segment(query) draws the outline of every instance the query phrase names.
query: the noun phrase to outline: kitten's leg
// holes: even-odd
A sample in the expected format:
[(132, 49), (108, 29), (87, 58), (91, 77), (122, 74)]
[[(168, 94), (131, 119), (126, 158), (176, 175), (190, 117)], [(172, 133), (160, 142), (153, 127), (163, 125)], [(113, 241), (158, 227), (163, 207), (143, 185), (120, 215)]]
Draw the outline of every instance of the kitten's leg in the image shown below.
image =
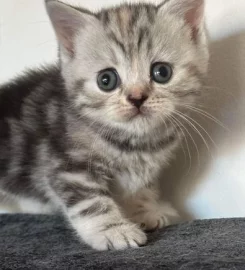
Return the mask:
[(122, 203), (126, 216), (132, 221), (140, 225), (143, 230), (147, 231), (152, 231), (169, 225), (175, 220), (179, 217), (177, 211), (168, 203), (160, 202), (158, 197), (159, 197), (154, 187), (149, 188), (143, 188), (136, 194), (126, 197)]
[(94, 248), (99, 250), (118, 249), (124, 249), (130, 247), (137, 247), (146, 243), (146, 235), (137, 225), (124, 218), (119, 207), (112, 198), (108, 189), (102, 178), (101, 181), (93, 181), (92, 177), (84, 173), (63, 173), (59, 175), (59, 180), (53, 188), (62, 203), (62, 207), (68, 218), (71, 224), (75, 229), (79, 236), (88, 244)]

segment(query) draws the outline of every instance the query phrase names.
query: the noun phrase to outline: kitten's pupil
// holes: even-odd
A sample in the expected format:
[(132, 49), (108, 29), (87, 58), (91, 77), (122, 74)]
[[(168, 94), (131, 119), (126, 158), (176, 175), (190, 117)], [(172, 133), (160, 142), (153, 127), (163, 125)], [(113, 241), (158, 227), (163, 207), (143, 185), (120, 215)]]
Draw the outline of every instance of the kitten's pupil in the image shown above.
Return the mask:
[(167, 77), (168, 75), (168, 71), (165, 67), (161, 66), (163, 67), (159, 67), (161, 68), (157, 71), (157, 75), (163, 77)]

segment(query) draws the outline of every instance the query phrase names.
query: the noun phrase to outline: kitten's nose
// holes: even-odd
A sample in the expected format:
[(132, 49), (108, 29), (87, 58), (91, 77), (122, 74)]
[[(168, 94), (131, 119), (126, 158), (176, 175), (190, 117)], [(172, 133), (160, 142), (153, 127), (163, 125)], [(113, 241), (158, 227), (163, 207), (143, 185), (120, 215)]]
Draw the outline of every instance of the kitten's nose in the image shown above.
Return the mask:
[(132, 95), (129, 95), (127, 98), (128, 101), (137, 108), (139, 109), (148, 98), (148, 96), (143, 94), (135, 96)]

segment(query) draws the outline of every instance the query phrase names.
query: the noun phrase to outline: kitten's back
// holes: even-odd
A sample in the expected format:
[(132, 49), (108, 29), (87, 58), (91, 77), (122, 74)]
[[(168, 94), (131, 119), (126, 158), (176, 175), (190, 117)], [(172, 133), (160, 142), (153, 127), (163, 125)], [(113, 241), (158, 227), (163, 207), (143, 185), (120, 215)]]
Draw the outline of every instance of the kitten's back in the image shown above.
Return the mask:
[[(43, 92), (43, 95), (45, 95), (45, 90), (52, 91), (56, 89), (54, 86), (58, 86), (61, 82), (61, 78), (59, 69), (55, 66), (51, 66), (43, 69), (30, 70), (19, 76), (15, 79), (10, 82), (0, 85), (0, 119), (6, 118), (13, 118), (20, 119), (23, 103), (28, 97), (31, 93), (38, 92)], [(44, 85), (49, 83), (49, 89)], [(0, 127), (0, 135), (3, 130)], [(0, 121), (0, 126), (2, 123)]]

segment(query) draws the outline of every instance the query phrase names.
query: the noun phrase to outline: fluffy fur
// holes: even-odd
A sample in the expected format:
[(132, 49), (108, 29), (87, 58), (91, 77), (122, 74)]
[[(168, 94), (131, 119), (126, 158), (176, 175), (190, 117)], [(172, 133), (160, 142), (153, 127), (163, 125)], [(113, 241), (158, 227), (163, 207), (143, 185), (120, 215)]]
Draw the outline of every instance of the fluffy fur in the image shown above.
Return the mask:
[[(178, 127), (187, 113), (185, 105), (196, 103), (196, 98), (202, 91), (201, 82), (207, 71), (208, 59), (208, 50), (203, 18), (204, 0), (169, 0), (158, 6), (148, 4), (127, 4), (104, 10), (96, 14), (55, 1), (46, 1), (47, 10), (56, 33), (59, 44), (59, 64), (41, 70), (31, 71), (11, 82), (1, 86), (0, 92), (0, 189), (4, 196), (16, 200), (24, 212), (50, 212), (60, 211), (65, 215), (80, 237), (92, 247), (100, 250), (136, 247), (145, 244), (146, 236), (142, 229), (151, 230), (169, 224), (169, 217), (177, 214), (169, 205), (160, 205), (155, 186), (160, 169), (167, 164), (173, 152), (181, 140), (181, 131)], [(108, 93), (102, 91), (97, 87), (97, 73), (107, 68), (113, 68), (117, 70), (122, 82), (116, 90)], [(151, 80), (150, 73), (151, 65), (156, 62), (169, 62), (173, 68), (173, 78), (166, 84), (162, 85)], [(126, 97), (139, 92), (149, 96), (142, 107), (142, 114), (137, 116), (135, 108)], [(177, 119), (176, 112), (181, 113)]]

